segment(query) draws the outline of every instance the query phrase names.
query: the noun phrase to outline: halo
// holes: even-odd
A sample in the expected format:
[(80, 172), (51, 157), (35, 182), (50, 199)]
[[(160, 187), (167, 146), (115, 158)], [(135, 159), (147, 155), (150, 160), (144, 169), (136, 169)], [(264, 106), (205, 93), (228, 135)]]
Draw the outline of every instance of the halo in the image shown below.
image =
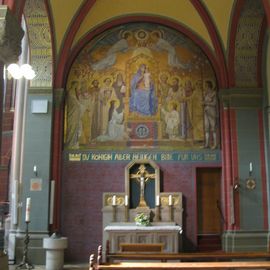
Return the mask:
[(113, 77), (115, 81), (117, 77), (120, 73), (122, 75), (123, 81), (124, 79), (124, 72), (122, 71), (119, 71), (115, 72), (115, 73)]
[(163, 38), (164, 33), (162, 32), (164, 31), (159, 30), (155, 30), (151, 32), (150, 34), (151, 38), (155, 37), (153, 36), (156, 35), (160, 38)]
[(113, 76), (111, 75), (104, 75), (101, 79), (102, 85), (105, 85), (105, 81), (106, 79), (110, 79), (111, 81), (110, 85), (112, 85), (113, 81)]
[(168, 79), (170, 79), (170, 75), (169, 72), (165, 71), (161, 72), (159, 74), (159, 79), (161, 82), (161, 77), (164, 75), (166, 75)]
[(121, 30), (119, 33), (119, 38), (124, 39), (126, 38), (124, 37), (128, 34), (132, 36), (132, 32), (130, 31), (125, 30)]
[(114, 101), (115, 103), (115, 108), (118, 108), (120, 106), (120, 102), (119, 99), (111, 99), (110, 103), (111, 102)]
[(178, 103), (175, 101), (169, 101), (168, 105), (168, 109), (171, 105), (172, 107), (176, 106), (176, 107), (177, 112), (179, 108), (179, 103)]
[(139, 29), (139, 30), (135, 32), (135, 36), (137, 40), (142, 41), (144, 41), (148, 39), (149, 37), (149, 33), (143, 29)]
[(98, 81), (98, 83), (100, 83), (97, 77), (96, 78), (92, 78), (90, 82), (91, 87), (92, 86), (94, 81)]
[(169, 82), (172, 83), (174, 79), (177, 79), (179, 82), (179, 86), (180, 84), (182, 81), (182, 80), (179, 76), (175, 75), (174, 75), (170, 77)]
[(211, 78), (205, 78), (203, 81), (203, 85), (204, 85), (206, 81), (210, 81), (211, 82), (213, 87), (212, 88), (212, 89), (216, 89), (216, 82)]

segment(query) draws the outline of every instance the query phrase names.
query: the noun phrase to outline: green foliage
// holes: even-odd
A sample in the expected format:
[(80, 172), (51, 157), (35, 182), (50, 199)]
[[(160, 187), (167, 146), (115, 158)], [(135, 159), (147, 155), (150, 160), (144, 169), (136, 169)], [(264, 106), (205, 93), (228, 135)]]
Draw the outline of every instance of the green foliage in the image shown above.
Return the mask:
[(135, 219), (136, 225), (145, 226), (149, 226), (150, 224), (150, 217), (147, 215), (143, 213), (140, 213), (136, 215)]

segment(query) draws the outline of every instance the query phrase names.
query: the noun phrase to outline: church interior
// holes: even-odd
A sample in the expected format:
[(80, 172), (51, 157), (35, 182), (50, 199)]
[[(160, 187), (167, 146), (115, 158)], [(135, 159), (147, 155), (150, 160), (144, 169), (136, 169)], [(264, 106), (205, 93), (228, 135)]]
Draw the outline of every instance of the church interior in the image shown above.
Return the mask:
[[(0, 78), (0, 129), (0, 256), (11, 265), (28, 266), (28, 260), (34, 265), (47, 265), (49, 250), (61, 249), (60, 263), (88, 263), (90, 254), (98, 254), (98, 258), (113, 254), (136, 254), (143, 249), (148, 253), (162, 254), (163, 261), (182, 254), (228, 254), (250, 254), (269, 259), (270, 239), (270, 72), (270, 0), (146, 0), (0, 0)], [(111, 269), (100, 266), (89, 269)], [(181, 269), (174, 265), (169, 269)]]

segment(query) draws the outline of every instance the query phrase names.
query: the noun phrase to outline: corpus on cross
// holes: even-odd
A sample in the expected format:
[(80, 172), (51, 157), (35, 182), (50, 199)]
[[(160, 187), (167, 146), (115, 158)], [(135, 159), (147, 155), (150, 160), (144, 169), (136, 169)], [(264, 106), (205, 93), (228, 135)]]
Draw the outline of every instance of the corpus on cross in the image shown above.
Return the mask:
[(149, 179), (153, 179), (155, 178), (155, 174), (150, 174), (146, 169), (145, 165), (143, 164), (141, 164), (138, 169), (138, 170), (135, 174), (131, 174), (130, 178), (134, 179), (138, 180), (137, 181), (140, 185), (140, 199), (138, 207), (145, 207), (147, 206), (145, 201), (144, 194), (145, 188), (145, 184)]

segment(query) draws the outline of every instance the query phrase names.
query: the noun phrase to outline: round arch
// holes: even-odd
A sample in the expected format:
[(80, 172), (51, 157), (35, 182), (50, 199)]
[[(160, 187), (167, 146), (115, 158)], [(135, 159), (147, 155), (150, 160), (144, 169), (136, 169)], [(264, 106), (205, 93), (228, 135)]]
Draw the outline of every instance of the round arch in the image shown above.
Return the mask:
[[(78, 54), (85, 45), (91, 40), (97, 36), (110, 28), (133, 22), (144, 22), (157, 23), (171, 28), (185, 35), (192, 40), (195, 44), (199, 46), (206, 55), (211, 63), (216, 75), (217, 81), (220, 88), (224, 88), (227, 84), (227, 81), (225, 80), (227, 71), (224, 71), (224, 68), (220, 68), (219, 60), (215, 54), (212, 50), (199, 36), (189, 29), (181, 24), (170, 20), (167, 18), (156, 17), (150, 16), (126, 16), (124, 17), (116, 18), (113, 20), (105, 23), (101, 25), (95, 29), (91, 31), (86, 35), (75, 45), (70, 54), (67, 61), (62, 58), (59, 62), (59, 66), (64, 66), (65, 70), (61, 73), (57, 73), (55, 80), (61, 87), (65, 86), (67, 75), (72, 64)], [(63, 64), (60, 63), (63, 62)]]

